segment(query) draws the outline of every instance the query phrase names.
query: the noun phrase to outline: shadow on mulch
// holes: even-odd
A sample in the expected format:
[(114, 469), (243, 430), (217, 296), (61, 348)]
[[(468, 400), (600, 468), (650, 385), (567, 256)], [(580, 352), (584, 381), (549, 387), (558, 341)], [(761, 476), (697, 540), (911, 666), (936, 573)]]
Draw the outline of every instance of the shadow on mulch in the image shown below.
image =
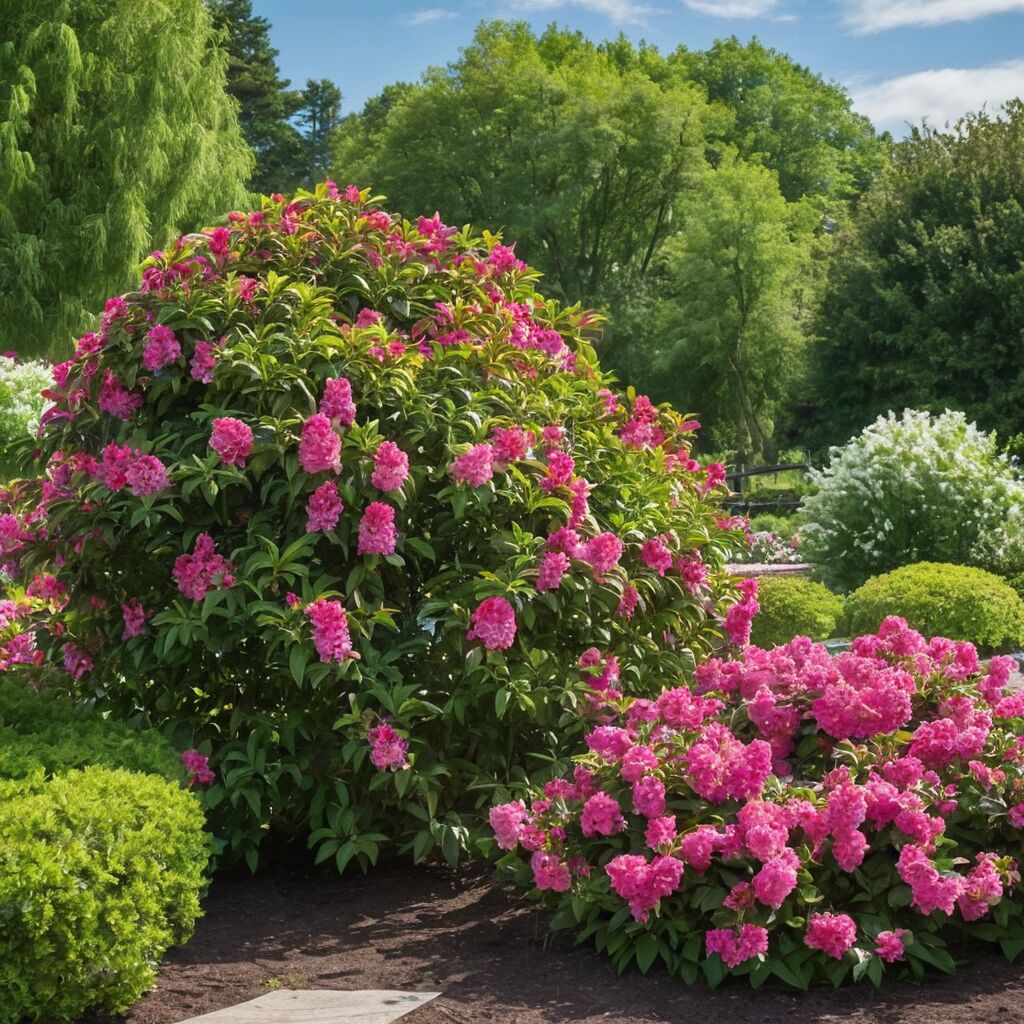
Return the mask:
[(218, 877), (206, 901), (206, 912), (191, 943), (167, 956), (155, 987), (122, 1020), (92, 1019), (80, 1024), (168, 1024), (256, 997), (275, 987), (331, 989), (389, 988), (444, 992), (442, 997), (402, 1018), (403, 1024), (609, 1024), (775, 1024), (779, 1022), (868, 1024), (1004, 1024), (1024, 1020), (1024, 971), (987, 952), (978, 952), (956, 978), (942, 978), (921, 986), (900, 983), (879, 994), (864, 986), (802, 994), (766, 989), (754, 992), (737, 982), (713, 993), (700, 986), (688, 987), (662, 973), (616, 975), (609, 962), (590, 947), (575, 947), (569, 934), (549, 935), (546, 913), (518, 900), (513, 890), (496, 884), (487, 870), (458, 874), (397, 864), (379, 867), (366, 877), (279, 871), (257, 877)]

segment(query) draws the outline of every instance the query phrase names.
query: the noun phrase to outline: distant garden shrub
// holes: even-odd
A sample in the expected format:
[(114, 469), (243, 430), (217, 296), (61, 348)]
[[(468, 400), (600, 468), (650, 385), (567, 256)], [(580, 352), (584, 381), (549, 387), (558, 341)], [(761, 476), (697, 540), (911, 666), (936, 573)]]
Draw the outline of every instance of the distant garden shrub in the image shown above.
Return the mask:
[(4, 553), (18, 578), (0, 662), (30, 675), (57, 666), (67, 690), (123, 715), (143, 714), (200, 757), (194, 772), (216, 831), (254, 867), (264, 836), (308, 838), (319, 860), (372, 862), (388, 839), (419, 858), (438, 848), (451, 861), (467, 846), (496, 786), (551, 764), (583, 728), (576, 710), (600, 689), (651, 694), (729, 641), (745, 642), (756, 603), (749, 585), (739, 592), (723, 567), (741, 532), (719, 509), (725, 469), (690, 457), (695, 423), (632, 393), (616, 394), (594, 360), (594, 316), (541, 297), (532, 273), (499, 238), (446, 227), (437, 216), (412, 223), (390, 216), (367, 191), (327, 185), (293, 199), (265, 198), (260, 209), (179, 241), (144, 264), (140, 291), (110, 300), (96, 331), (78, 340), (75, 357), (54, 369), (54, 406), (44, 414), (40, 478), (17, 489), (1, 522)]
[(4, 354), (0, 359), (0, 470), (9, 469), (14, 458), (15, 445), (19, 442), (25, 442), (36, 429), (45, 403), (42, 393), (52, 383), (49, 369), (40, 361), (21, 361)]
[(25, 778), (0, 781), (0, 987), (0, 1023), (5, 1024), (72, 1022), (89, 1010), (116, 1012), (126, 1009), (152, 984), (160, 958), (169, 947), (188, 940), (200, 911), (199, 902), (209, 850), (199, 803), (184, 787), (154, 775), (98, 766), (45, 778), (41, 770)]
[(1004, 580), (983, 570), (963, 566), (924, 562), (907, 566), (871, 579), (847, 597), (843, 622), (844, 632), (852, 635), (874, 629), (889, 615), (902, 615), (915, 629), (971, 642), (985, 650), (1018, 650), (1024, 642), (1024, 602)]
[(802, 515), (807, 522), (801, 533), (801, 550), (807, 560), (817, 564), (827, 584), (843, 591), (859, 586), (868, 577), (912, 562), (931, 561), (968, 564), (999, 571), (1020, 565), (1024, 532), (1024, 488), (1005, 456), (999, 453), (995, 435), (986, 435), (957, 411), (936, 415), (907, 409), (900, 415), (883, 416), (843, 447), (832, 449), (830, 464), (822, 471), (811, 471), (818, 490), (806, 499)]
[(610, 699), (592, 725), (572, 776), (550, 781), (527, 802), (516, 800), (493, 807), (490, 820), (502, 861), (526, 890), (558, 908), (553, 926), (574, 929), (609, 954), (620, 970), (635, 962), (644, 972), (658, 961), (691, 985), (702, 975), (714, 987), (730, 974), (746, 976), (755, 988), (772, 977), (801, 990), (816, 982), (922, 976), (933, 967), (952, 974), (955, 964), (946, 942), (958, 937), (997, 943), (1011, 960), (1024, 951), (1024, 908), (1019, 871), (1024, 823), (1024, 693), (1006, 690), (1014, 660), (1003, 655), (982, 666), (973, 645), (938, 638), (929, 641), (893, 617), (837, 657), (803, 637), (769, 652), (750, 646), (735, 660), (711, 659), (696, 670), (696, 690), (683, 685), (651, 699)]
[(798, 636), (806, 636), (815, 641), (821, 641), (833, 636), (837, 623), (843, 611), (843, 600), (821, 584), (798, 576), (764, 577), (759, 580), (758, 599), (760, 610), (752, 625), (751, 642), (761, 648), (784, 644)]

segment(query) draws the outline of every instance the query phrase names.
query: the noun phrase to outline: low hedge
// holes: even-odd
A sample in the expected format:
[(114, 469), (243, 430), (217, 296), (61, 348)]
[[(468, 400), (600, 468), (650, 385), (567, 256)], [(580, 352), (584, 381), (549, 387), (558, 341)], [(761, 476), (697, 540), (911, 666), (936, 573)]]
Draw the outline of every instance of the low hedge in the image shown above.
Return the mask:
[(806, 636), (817, 642), (833, 636), (839, 619), (843, 612), (843, 600), (821, 584), (798, 576), (781, 576), (759, 578), (758, 601), (761, 609), (753, 621), (751, 643), (760, 647), (771, 647), (787, 643), (797, 636)]
[(887, 616), (903, 617), (911, 627), (927, 635), (940, 635), (956, 640), (970, 641), (986, 652), (1017, 650), (1024, 644), (1024, 602), (1014, 589), (1002, 579), (982, 569), (944, 563), (919, 562), (871, 578), (847, 598), (842, 623), (844, 633), (856, 635), (874, 631)]
[(180, 782), (181, 764), (161, 737), (102, 721), (48, 696), (35, 695), (9, 680), (0, 680), (0, 994), (0, 1024), (43, 1021), (53, 1024), (75, 1020), (89, 1010), (116, 1012), (126, 1009), (152, 984), (160, 958), (169, 947), (187, 941), (198, 917), (210, 847), (199, 802)]

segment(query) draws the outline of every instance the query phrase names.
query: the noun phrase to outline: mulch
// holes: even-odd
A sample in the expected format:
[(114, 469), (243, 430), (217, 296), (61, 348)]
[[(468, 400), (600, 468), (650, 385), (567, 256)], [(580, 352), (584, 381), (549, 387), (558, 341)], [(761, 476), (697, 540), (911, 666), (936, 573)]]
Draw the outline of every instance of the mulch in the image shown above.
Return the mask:
[[(1004, 1024), (1024, 1020), (1024, 969), (985, 951), (977, 952), (955, 978), (942, 977), (922, 985), (898, 983), (879, 993), (862, 986), (800, 994), (766, 987), (755, 993), (737, 980), (716, 992), (686, 985), (655, 969), (645, 977), (632, 970), (620, 975), (591, 947), (574, 945), (569, 933), (550, 934), (547, 915), (482, 869), (456, 873), (398, 863), (375, 868), (368, 876), (339, 876), (306, 870), (217, 878), (205, 902), (206, 912), (190, 944), (167, 955), (154, 988), (116, 1024), (168, 1024), (253, 998), (275, 988), (361, 989), (386, 988), (444, 992), (440, 998), (402, 1018), (403, 1024), (678, 1024), (775, 1024), (779, 1022), (868, 1024)], [(94, 1018), (80, 1024), (115, 1024), (109, 1018)]]

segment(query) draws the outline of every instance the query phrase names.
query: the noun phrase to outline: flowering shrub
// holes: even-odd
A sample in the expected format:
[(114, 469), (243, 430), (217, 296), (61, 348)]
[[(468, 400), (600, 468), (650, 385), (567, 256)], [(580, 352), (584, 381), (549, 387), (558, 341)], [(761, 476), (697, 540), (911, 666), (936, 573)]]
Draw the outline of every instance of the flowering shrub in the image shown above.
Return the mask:
[(452, 861), (466, 848), (496, 785), (551, 765), (583, 729), (576, 709), (603, 694), (652, 693), (729, 639), (745, 643), (755, 602), (737, 593), (723, 565), (740, 532), (718, 518), (725, 470), (689, 457), (696, 424), (631, 392), (616, 395), (589, 345), (593, 316), (542, 298), (533, 273), (498, 238), (445, 227), (437, 215), (411, 223), (388, 215), (366, 191), (328, 185), (290, 200), (277, 196), (145, 261), (140, 291), (110, 300), (96, 330), (79, 340), (74, 358), (56, 367), (40, 441), (39, 478), (14, 485), (0, 527), (2, 555), (20, 581), (4, 611), (0, 666), (35, 675), (50, 666), (73, 694), (168, 728), (177, 746), (209, 760), (188, 767), (217, 832), (254, 866), (263, 836), (309, 838), (319, 860), (371, 862), (386, 839), (422, 858), (437, 847)]
[(801, 551), (806, 560), (818, 564), (827, 584), (845, 592), (860, 585), (870, 576), (913, 562), (930, 561), (975, 565), (999, 572), (1021, 567), (1024, 530), (1024, 487), (1004, 455), (999, 453), (996, 436), (983, 433), (959, 411), (936, 415), (907, 409), (898, 417), (892, 413), (880, 418), (842, 448), (832, 448), (830, 465), (810, 475), (819, 490), (804, 501)]
[(43, 362), (33, 361), (20, 362), (8, 354), (0, 357), (0, 466), (8, 466), (14, 456), (14, 446), (20, 442), (27, 442), (37, 425), (45, 403), (41, 392), (50, 384), (50, 374)]
[(795, 533), (787, 541), (772, 531), (753, 531), (748, 534), (749, 545), (742, 550), (738, 562), (742, 564), (798, 564), (803, 560), (799, 548), (799, 535)]
[(759, 579), (758, 601), (760, 609), (752, 627), (751, 642), (759, 647), (768, 647), (788, 642), (797, 636), (806, 636), (815, 641), (825, 640), (835, 635), (837, 624), (843, 612), (843, 600), (821, 584), (798, 576), (768, 576)]
[(1018, 868), (1024, 825), (1024, 692), (1007, 690), (1013, 660), (1002, 655), (982, 666), (971, 644), (924, 638), (895, 617), (836, 657), (804, 637), (770, 651), (749, 647), (736, 660), (711, 659), (696, 669), (696, 688), (668, 689), (655, 699), (612, 700), (592, 726), (571, 777), (551, 780), (529, 801), (506, 802), (490, 811), (494, 836), (521, 885), (557, 905), (556, 927), (573, 927), (612, 956), (620, 969), (635, 959), (643, 971), (659, 960), (690, 984), (702, 973), (713, 986), (731, 972), (760, 985), (771, 975), (801, 989), (818, 980), (868, 977), (877, 986), (886, 975), (955, 969), (947, 941), (959, 935), (1000, 944), (1011, 960), (1024, 949), (1024, 912)]
[(846, 598), (842, 624), (845, 635), (872, 631), (888, 616), (897, 615), (906, 619), (911, 626), (927, 634), (938, 634), (971, 642), (986, 651), (1017, 651), (1024, 645), (1024, 601), (1006, 581), (983, 570), (964, 566), (925, 562), (906, 566), (870, 579)]

